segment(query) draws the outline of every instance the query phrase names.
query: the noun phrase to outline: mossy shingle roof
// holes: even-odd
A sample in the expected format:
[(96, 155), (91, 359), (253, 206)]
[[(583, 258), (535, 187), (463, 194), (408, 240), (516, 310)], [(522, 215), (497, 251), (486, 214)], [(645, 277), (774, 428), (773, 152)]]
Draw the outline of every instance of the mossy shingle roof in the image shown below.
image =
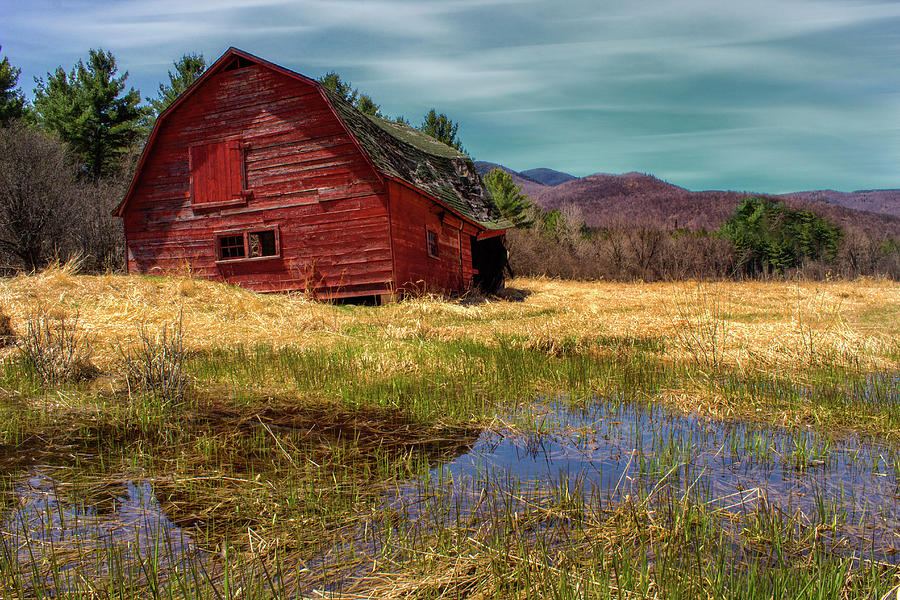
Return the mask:
[(465, 155), (422, 132), (405, 125), (363, 114), (332, 90), (323, 87), (326, 97), (338, 116), (369, 157), (377, 169), (388, 175), (401, 180), (425, 192), (455, 212), (487, 229), (505, 229), (513, 226), (502, 215), (485, 187), (471, 159)]

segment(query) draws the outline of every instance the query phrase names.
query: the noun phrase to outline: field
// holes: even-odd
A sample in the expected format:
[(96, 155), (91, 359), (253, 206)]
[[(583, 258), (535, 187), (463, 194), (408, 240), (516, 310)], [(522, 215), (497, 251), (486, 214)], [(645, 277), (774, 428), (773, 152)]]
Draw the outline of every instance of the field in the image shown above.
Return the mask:
[(840, 282), (581, 283), (534, 279), (513, 279), (502, 298), (424, 296), (381, 307), (319, 304), (299, 295), (263, 295), (186, 277), (81, 276), (64, 266), (0, 281), (0, 305), (16, 337), (0, 353), (0, 597), (199, 598), (339, 597), (344, 598), (873, 598), (900, 582), (900, 284), (879, 280)]

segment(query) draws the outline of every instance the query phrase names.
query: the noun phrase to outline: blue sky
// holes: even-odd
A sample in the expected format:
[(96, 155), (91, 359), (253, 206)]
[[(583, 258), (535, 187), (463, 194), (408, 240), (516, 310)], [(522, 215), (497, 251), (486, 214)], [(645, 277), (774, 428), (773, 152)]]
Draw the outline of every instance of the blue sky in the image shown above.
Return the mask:
[(596, 172), (644, 171), (691, 189), (728, 189), (778, 192), (829, 188), (841, 190), (900, 187), (900, 1), (806, 0), (655, 0), (632, 1), (422, 0), (106, 0), (1, 0), (0, 51), (22, 70), (20, 85), (30, 96), (34, 78), (61, 65), (67, 70), (92, 47), (112, 51), (142, 96), (154, 96), (173, 60), (188, 52), (202, 52), (211, 63), (231, 44), (312, 77), (334, 69), (381, 103), (388, 115), (403, 114), (415, 125), (432, 106), (459, 122), (462, 142), (473, 158), (501, 163), (518, 170), (547, 166), (581, 176)]

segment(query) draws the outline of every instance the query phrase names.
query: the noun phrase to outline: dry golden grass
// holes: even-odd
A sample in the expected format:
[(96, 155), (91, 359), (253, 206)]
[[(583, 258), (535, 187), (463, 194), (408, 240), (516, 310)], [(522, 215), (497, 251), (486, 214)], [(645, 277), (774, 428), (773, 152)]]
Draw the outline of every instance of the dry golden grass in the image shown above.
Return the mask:
[(734, 366), (755, 366), (792, 370), (809, 362), (826, 361), (876, 368), (897, 367), (895, 358), (900, 338), (900, 285), (893, 281), (864, 279), (850, 282), (722, 282), (632, 283), (580, 282), (522, 278), (511, 281), (510, 287), (525, 293), (522, 302), (453, 303), (434, 298), (418, 299), (387, 307), (384, 311), (385, 335), (453, 338), (466, 336), (487, 341), (499, 335), (524, 336), (531, 344), (544, 345), (569, 338), (577, 343), (610, 338), (665, 341), (665, 357), (675, 360), (696, 360)]
[(342, 327), (341, 313), (328, 306), (311, 302), (297, 295), (264, 295), (207, 281), (182, 278), (111, 275), (88, 276), (76, 274), (66, 265), (50, 268), (39, 273), (0, 280), (0, 304), (11, 318), (13, 329), (21, 332), (27, 320), (42, 313), (54, 316), (78, 316), (81, 329), (93, 341), (95, 362), (101, 365), (115, 359), (119, 345), (131, 346), (138, 341), (142, 324), (149, 330), (165, 327), (181, 319), (188, 349), (224, 347), (237, 343), (251, 344), (260, 343), (303, 345), (324, 342)]
[(356, 330), (383, 349), (396, 342), (420, 339), (446, 340), (467, 337), (491, 343), (500, 336), (517, 336), (525, 344), (548, 348), (563, 341), (586, 347), (599, 340), (656, 340), (664, 343), (664, 358), (708, 364), (792, 370), (819, 360), (876, 369), (896, 368), (900, 336), (900, 285), (890, 281), (865, 279), (848, 282), (719, 282), (637, 283), (575, 282), (544, 279), (514, 279), (510, 284), (512, 300), (448, 299), (425, 296), (382, 307), (343, 307), (313, 302), (298, 294), (260, 294), (212, 282), (185, 278), (112, 275), (84, 276), (63, 264), (35, 274), (0, 280), (0, 307), (11, 319), (13, 330), (22, 331), (27, 320), (41, 313), (79, 318), (80, 325), (92, 341), (95, 362), (101, 368), (116, 358), (119, 346), (135, 344), (142, 326), (161, 328), (182, 318), (186, 349), (191, 350), (239, 344), (306, 347), (332, 344)]

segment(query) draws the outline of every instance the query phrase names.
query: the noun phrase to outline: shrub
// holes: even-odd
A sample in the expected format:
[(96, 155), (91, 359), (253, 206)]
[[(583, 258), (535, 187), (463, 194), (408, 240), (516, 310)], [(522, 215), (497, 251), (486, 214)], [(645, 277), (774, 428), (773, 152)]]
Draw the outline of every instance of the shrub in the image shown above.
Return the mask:
[(73, 256), (80, 256), (85, 270), (93, 272), (121, 268), (124, 262), (122, 223), (111, 214), (127, 187), (127, 173), (107, 179), (77, 181), (71, 158), (64, 144), (42, 132), (34, 130), (20, 122), (0, 130), (0, 259), (10, 267), (29, 271), (41, 268), (56, 260), (65, 261)]
[(141, 326), (139, 343), (136, 347), (120, 350), (122, 367), (130, 393), (135, 392), (147, 393), (161, 399), (175, 401), (183, 399), (185, 387), (185, 379), (183, 368), (185, 353), (183, 342), (182, 325), (180, 317), (179, 321), (169, 326), (165, 326), (154, 335), (149, 332), (145, 326)]
[(70, 320), (65, 315), (53, 316), (42, 315), (28, 320), (23, 334), (16, 344), (26, 367), (39, 379), (44, 383), (50, 385), (68, 381), (79, 381), (93, 378), (99, 372), (90, 362), (91, 349), (85, 337), (78, 333), (78, 314)]
[(74, 182), (74, 172), (68, 152), (62, 143), (21, 123), (5, 128), (0, 128), (0, 248), (6, 256), (6, 261), (30, 271), (46, 265), (65, 237), (75, 215), (74, 206), (77, 192)]

